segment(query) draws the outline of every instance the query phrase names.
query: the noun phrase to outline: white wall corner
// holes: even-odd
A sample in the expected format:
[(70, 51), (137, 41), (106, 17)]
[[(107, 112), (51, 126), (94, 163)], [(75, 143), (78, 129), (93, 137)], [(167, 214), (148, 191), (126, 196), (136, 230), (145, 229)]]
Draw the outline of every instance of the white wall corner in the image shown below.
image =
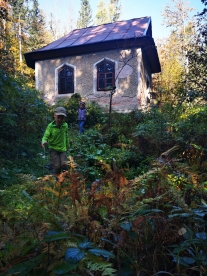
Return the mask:
[(36, 61), (35, 64), (35, 80), (36, 90), (39, 90), (39, 76), (38, 78), (39, 75), (40, 65), (38, 61)]
[(142, 57), (142, 53), (141, 48), (140, 48), (136, 50), (137, 52), (137, 79), (138, 83), (137, 90), (137, 99), (139, 100), (141, 96), (141, 92), (142, 88), (141, 89), (142, 84), (141, 75), (141, 67)]

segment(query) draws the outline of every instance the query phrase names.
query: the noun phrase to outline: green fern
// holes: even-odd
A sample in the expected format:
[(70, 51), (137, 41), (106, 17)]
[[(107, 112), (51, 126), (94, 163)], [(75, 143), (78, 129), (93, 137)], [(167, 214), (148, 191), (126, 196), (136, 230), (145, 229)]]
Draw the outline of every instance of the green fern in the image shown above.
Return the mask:
[(19, 184), (25, 185), (29, 184), (33, 184), (34, 182), (34, 176), (30, 174), (17, 174), (17, 177), (20, 183)]
[(116, 275), (116, 271), (113, 267), (112, 269), (112, 264), (107, 262), (102, 261), (96, 262), (98, 261), (94, 262), (90, 259), (87, 259), (87, 268), (91, 271), (98, 271), (102, 272), (101, 276), (114, 276)]
[(69, 248), (71, 247), (72, 248), (76, 248), (77, 246), (78, 248), (77, 243), (70, 241), (66, 241), (66, 245), (68, 249)]

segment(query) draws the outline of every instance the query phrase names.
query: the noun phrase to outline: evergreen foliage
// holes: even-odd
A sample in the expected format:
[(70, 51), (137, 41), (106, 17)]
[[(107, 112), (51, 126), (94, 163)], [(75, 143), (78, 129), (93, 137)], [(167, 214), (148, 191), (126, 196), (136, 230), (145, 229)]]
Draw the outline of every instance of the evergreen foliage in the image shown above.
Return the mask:
[(108, 8), (109, 14), (109, 22), (115, 22), (119, 20), (120, 19), (121, 11), (121, 3), (120, 5), (119, 0), (110, 0), (108, 6), (109, 4)]
[(30, 86), (34, 88), (34, 70), (27, 67), (24, 59), (23, 54), (43, 46), (49, 42), (48, 37), (48, 33), (45, 27), (44, 19), (39, 9), (39, 5), (37, 0), (17, 0), (13, 1), (10, 1), (9, 5), (5, 6), (7, 12), (5, 17), (1, 20), (0, 37), (1, 44), (0, 47), (0, 62), (1, 68), (8, 72), (15, 74), (18, 76), (20, 72), (22, 76), (27, 76), (27, 81)]
[[(0, 93), (1, 100), (0, 101), (0, 135), (1, 147), (0, 151), (1, 159), (1, 173), (0, 178), (3, 182), (3, 179), (8, 180), (8, 179), (12, 180), (17, 172), (28, 172), (26, 167), (33, 164), (29, 162), (36, 156), (36, 149), (39, 148), (39, 143), (36, 138), (41, 137), (47, 113), (45, 103), (38, 97), (39, 95), (37, 91), (28, 87), (28, 86), (22, 77), (15, 78), (3, 70), (1, 68), (0, 73), (0, 84), (1, 88)], [(34, 167), (32, 165), (31, 173)], [(22, 165), (20, 160), (24, 163)], [(35, 170), (39, 170), (37, 167)]]
[(186, 100), (187, 90), (189, 89), (187, 83), (188, 79), (187, 76), (189, 68), (188, 65), (188, 60), (186, 56), (189, 46), (190, 41), (194, 35), (195, 31), (194, 19), (192, 15), (193, 8), (186, 2), (182, 0), (173, 0), (167, 3), (162, 14), (163, 16), (163, 22), (166, 26), (170, 28), (170, 36), (162, 41), (158, 41), (158, 50), (161, 64), (162, 72), (156, 75), (154, 79), (155, 80), (154, 87), (155, 90), (160, 92), (160, 96), (162, 99), (162, 101), (170, 101), (176, 104), (180, 101)]
[(11, 9), (12, 15), (12, 35), (14, 39), (16, 42), (16, 51), (14, 51), (14, 59), (16, 63), (15, 66), (19, 72), (23, 73), (23, 51), (24, 53), (27, 37), (28, 18), (29, 8), (29, 1), (27, 0), (14, 0), (16, 1), (12, 1), (12, 5)]
[(28, 31), (27, 51), (28, 52), (35, 50), (42, 47), (46, 45), (48, 41), (46, 41), (46, 25), (45, 20), (41, 11), (39, 8), (39, 5), (38, 0), (32, 0), (32, 5), (30, 10), (28, 14), (28, 28), (27, 33)]
[(100, 0), (97, 7), (96, 18), (96, 24), (99, 25), (104, 24), (109, 22), (108, 12), (107, 9), (106, 5), (105, 0)]
[(170, 102), (176, 104), (184, 97), (186, 92), (185, 89), (185, 67), (181, 64), (180, 59), (180, 52), (179, 48), (177, 44), (178, 42), (174, 34), (171, 34), (167, 40), (163, 41), (157, 41), (158, 48), (158, 52), (161, 65), (162, 69), (162, 72), (153, 76), (153, 81), (154, 91), (159, 92), (159, 99), (163, 102)]
[[(187, 83), (189, 90), (188, 96), (190, 101), (197, 99), (202, 99), (206, 101), (207, 99), (206, 68), (206, 61), (207, 49), (206, 44), (207, 46), (207, 29), (206, 25), (207, 15), (206, 8), (201, 13), (197, 15), (197, 31), (195, 36), (190, 42), (190, 47), (189, 47), (187, 56), (188, 58), (188, 70)], [(206, 1), (202, 1), (205, 5), (206, 5)]]
[(81, 0), (81, 7), (79, 13), (79, 18), (77, 22), (77, 28), (84, 28), (88, 27), (92, 25), (92, 11), (90, 6), (90, 2), (87, 0)]

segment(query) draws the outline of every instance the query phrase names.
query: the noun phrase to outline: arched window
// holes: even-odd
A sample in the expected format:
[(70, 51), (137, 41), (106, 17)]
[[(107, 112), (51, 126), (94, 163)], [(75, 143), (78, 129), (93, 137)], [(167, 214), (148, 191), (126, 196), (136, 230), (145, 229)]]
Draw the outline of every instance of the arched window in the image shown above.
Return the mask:
[(104, 60), (97, 64), (97, 90), (100, 91), (104, 91), (108, 90), (108, 88), (116, 86), (115, 85), (115, 63), (112, 62), (105, 59)]
[(66, 66), (61, 67), (58, 72), (58, 94), (63, 94), (74, 93), (74, 69), (71, 67), (64, 65)]

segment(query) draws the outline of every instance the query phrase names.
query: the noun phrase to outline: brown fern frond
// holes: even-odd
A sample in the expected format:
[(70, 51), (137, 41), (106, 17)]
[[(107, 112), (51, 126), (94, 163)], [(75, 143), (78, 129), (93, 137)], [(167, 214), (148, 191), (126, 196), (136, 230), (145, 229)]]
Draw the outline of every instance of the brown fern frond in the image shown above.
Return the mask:
[(53, 189), (54, 188), (47, 187), (43, 187), (43, 190), (51, 192), (53, 194), (58, 197), (59, 196), (59, 192)]
[(126, 149), (130, 148), (130, 145), (123, 143), (117, 143), (112, 145), (114, 146), (112, 147), (119, 148)]
[(87, 205), (83, 205), (76, 200), (75, 202), (77, 217), (76, 221), (78, 222), (79, 221), (85, 221), (85, 222), (89, 220), (88, 207)]
[(57, 185), (59, 186), (63, 184), (64, 183), (69, 180), (69, 172), (67, 171), (63, 171), (65, 172), (60, 173), (57, 178), (58, 182), (57, 180)]
[(77, 215), (77, 213), (75, 205), (64, 205), (59, 212), (59, 217), (62, 225), (65, 231), (69, 231), (74, 225), (76, 221)]
[(69, 167), (69, 171), (71, 172), (77, 168), (78, 166), (79, 165), (75, 162), (73, 157), (72, 156), (68, 156), (68, 162), (67, 163)]
[(161, 158), (166, 160), (167, 159), (171, 157), (169, 156), (171, 156), (173, 152), (177, 151), (180, 147), (177, 145), (174, 146), (168, 150), (161, 154)]
[(102, 180), (103, 183), (107, 183), (111, 182), (114, 183), (117, 188), (118, 188), (128, 185), (129, 182), (124, 175), (123, 170), (119, 169), (117, 169), (106, 173)]
[(72, 202), (78, 201), (81, 202), (81, 194), (85, 194), (86, 190), (85, 185), (85, 180), (81, 174), (77, 172), (72, 172), (69, 176), (69, 193), (72, 200)]
[(112, 170), (110, 164), (108, 164), (102, 160), (97, 160), (96, 162), (96, 166), (100, 166), (100, 167), (102, 171), (108, 173), (106, 172), (111, 172)]
[(54, 185), (56, 183), (56, 179), (54, 175), (48, 175), (44, 176), (42, 179), (38, 180), (41, 181), (38, 183), (43, 182), (41, 183), (48, 182), (50, 184)]
[(144, 179), (148, 179), (151, 175), (159, 175), (161, 173), (160, 168), (156, 168), (152, 169), (148, 171), (142, 175), (141, 174), (138, 178), (137, 176), (134, 180), (131, 180), (132, 185), (136, 185), (141, 183)]

